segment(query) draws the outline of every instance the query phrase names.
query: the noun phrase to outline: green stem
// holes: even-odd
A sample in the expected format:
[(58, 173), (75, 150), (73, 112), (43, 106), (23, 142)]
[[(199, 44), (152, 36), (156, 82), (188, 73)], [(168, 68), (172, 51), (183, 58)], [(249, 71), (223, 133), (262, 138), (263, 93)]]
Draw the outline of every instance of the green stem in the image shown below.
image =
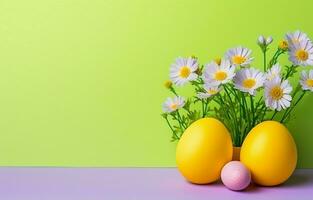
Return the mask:
[(204, 117), (208, 116), (207, 115), (208, 109), (209, 99), (207, 97), (205, 104), (205, 113)]
[(240, 136), (237, 134), (240, 134), (240, 131), (239, 126), (237, 122), (237, 116), (234, 103), (233, 103), (232, 99), (228, 90), (228, 88), (225, 84), (224, 87), (225, 92), (229, 99), (229, 101), (231, 104), (231, 110), (233, 113), (233, 117), (232, 121), (234, 124), (235, 129), (236, 133), (234, 139), (235, 141), (236, 139), (236, 144), (237, 146), (240, 142)]
[(280, 122), (283, 123), (284, 123), (287, 118), (296, 106), (304, 96), (306, 93), (306, 91), (303, 91), (303, 93), (301, 95), (292, 107), (289, 108), (291, 109), (287, 109), (282, 118)]
[[(243, 109), (241, 105), (240, 106), (240, 102), (239, 91), (240, 93), (239, 89), (237, 94), (235, 90), (236, 95), (235, 95), (237, 99), (237, 100), (239, 103), (239, 123), (241, 127), (240, 126), (240, 132), (241, 132), (242, 132), (241, 128), (242, 127), (243, 113)], [(242, 134), (242, 133), (239, 133), (241, 134)]]
[(240, 133), (239, 144), (241, 145), (244, 139), (247, 134), (247, 130), (250, 126), (251, 121), (250, 119), (250, 115), (247, 102), (244, 95), (246, 94), (242, 93), (244, 92), (238, 91), (238, 95), (240, 95), (240, 107), (242, 111), (241, 110), (240, 123)]
[(176, 96), (178, 96), (178, 95), (174, 88), (172, 87), (170, 87), (170, 91)]
[(195, 90), (196, 92), (203, 91), (203, 87), (202, 89), (199, 85), (202, 85), (202, 83), (200, 79), (199, 78), (199, 82), (197, 82), (197, 80), (191, 82), (191, 84), (195, 86), (197, 88)]
[(252, 115), (252, 122), (251, 127), (255, 126), (254, 125), (254, 116), (255, 114), (254, 109), (254, 105), (253, 96), (252, 95), (248, 95), (250, 96), (250, 104)]
[(216, 103), (220, 104), (220, 108), (224, 110), (222, 111), (226, 114), (225, 118), (226, 117), (229, 119), (226, 121), (230, 122), (228, 124), (230, 127), (231, 125), (230, 130), (233, 141), (234, 144), (236, 144), (236, 140), (235, 136), (234, 131), (236, 131), (236, 127), (235, 126), (232, 122), (233, 122), (231, 114), (228, 110), (225, 109), (225, 105), (228, 105), (224, 102), (223, 98), (220, 93), (217, 96), (219, 99), (221, 101)]
[(266, 117), (267, 107), (265, 105), (265, 103), (261, 109), (262, 114), (261, 121), (264, 121), (265, 115)]
[(287, 72), (284, 78), (285, 80), (290, 76), (291, 70), (289, 70), (293, 67), (290, 67)]
[(242, 132), (241, 142), (243, 141), (248, 132), (251, 128), (252, 123), (250, 114), (247, 102), (245, 95), (244, 91), (243, 93), (242, 91), (241, 93), (243, 104), (242, 104), (243, 106), (246, 117), (245, 117), (247, 120), (247, 124), (244, 129), (243, 134)]
[[(294, 99), (296, 95), (301, 89), (301, 85), (299, 84), (298, 84), (295, 90), (292, 95), (292, 101)], [(283, 115), (281, 120), (283, 120), (288, 113), (292, 106), (290, 106), (290, 107), (286, 109)]]
[[(184, 130), (185, 129), (187, 128), (181, 117), (181, 116), (178, 109), (177, 111), (177, 115), (180, 123), (182, 127), (183, 125)], [(183, 132), (183, 129), (182, 130)]]
[(271, 118), (272, 121), (273, 119), (278, 112), (276, 109)]
[[(175, 111), (174, 115), (173, 115), (172, 115), (174, 119), (178, 121), (180, 128), (182, 132), (184, 131), (184, 127), (179, 113), (178, 111), (179, 110)], [(175, 115), (175, 114), (177, 114), (177, 118)]]
[(263, 63), (264, 71), (265, 73), (267, 69), (266, 66), (266, 48), (263, 52)]
[(263, 98), (263, 96), (261, 96), (258, 101), (256, 105), (256, 108), (258, 108)]
[(247, 104), (246, 97), (245, 99), (245, 95), (242, 91), (241, 93), (242, 99), (244, 107), (243, 107), (245, 111), (245, 114), (248, 119), (248, 121), (249, 123), (247, 124), (251, 124), (251, 121), (249, 111)]
[(205, 108), (204, 101), (205, 100), (201, 99), (202, 113), (202, 117), (206, 116), (205, 115)]
[(168, 125), (176, 138), (178, 139), (181, 137), (178, 137), (178, 136), (171, 125), (167, 117), (165, 118)]
[(280, 49), (278, 48), (270, 61), (269, 67), (273, 67), (271, 66), (275, 63), (273, 62), (277, 62), (275, 61), (276, 59), (276, 57), (280, 51)]
[(295, 65), (291, 65), (288, 69), (288, 70), (284, 78), (284, 80), (288, 79), (289, 77), (293, 75), (296, 71), (296, 68), (299, 66)]

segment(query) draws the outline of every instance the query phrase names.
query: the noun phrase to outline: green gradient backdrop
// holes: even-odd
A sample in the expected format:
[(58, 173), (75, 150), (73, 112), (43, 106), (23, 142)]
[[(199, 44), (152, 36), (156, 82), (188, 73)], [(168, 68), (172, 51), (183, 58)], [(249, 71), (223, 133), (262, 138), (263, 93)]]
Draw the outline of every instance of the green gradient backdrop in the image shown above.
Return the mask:
[[(138, 0), (27, 0), (0, 0), (0, 7), (0, 160), (0, 165), (19, 166), (165, 166), (174, 166), (174, 157), (175, 143), (169, 143), (171, 134), (160, 116), (162, 102), (168, 94), (162, 85), (168, 76), (168, 67), (176, 56), (198, 55), (201, 62), (206, 62), (215, 57), (223, 55), (226, 49), (241, 44), (254, 50), (254, 56), (261, 56), (255, 43), (258, 34), (272, 34), (277, 41), (286, 31), (300, 29), (313, 36), (312, 15), (313, 1), (307, 0), (290, 4), (284, 0), (243, 1), (195, 0), (191, 1), (167, 0), (150, 1)], [(299, 167), (313, 167), (313, 136), (312, 132), (313, 112), (313, 95), (309, 95), (297, 109), (295, 121), (290, 126), (299, 148)], [(261, 63), (261, 57), (256, 57), (256, 64)]]

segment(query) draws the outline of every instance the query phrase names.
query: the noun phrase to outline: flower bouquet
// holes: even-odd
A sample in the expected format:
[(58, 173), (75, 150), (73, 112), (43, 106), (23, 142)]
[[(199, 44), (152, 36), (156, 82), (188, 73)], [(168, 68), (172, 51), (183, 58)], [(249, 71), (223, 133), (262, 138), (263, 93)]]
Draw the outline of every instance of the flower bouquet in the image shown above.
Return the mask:
[[(170, 80), (164, 84), (172, 93), (174, 97), (168, 97), (163, 105), (163, 116), (172, 132), (172, 141), (179, 140), (185, 131), (192, 123), (201, 118), (210, 117), (216, 118), (223, 122), (230, 132), (232, 140), (234, 146), (241, 146), (249, 131), (258, 124), (267, 120), (273, 120), (278, 121), (283, 124), (287, 123), (295, 108), (298, 104), (309, 91), (313, 92), (313, 70), (307, 70), (307, 66), (313, 66), (313, 46), (312, 42), (304, 32), (296, 31), (291, 33), (287, 33), (284, 39), (280, 41), (274, 54), (270, 56), (268, 51), (273, 41), (272, 37), (268, 37), (260, 36), (257, 41), (263, 56), (263, 69), (252, 67), (254, 58), (251, 56), (252, 52), (250, 49), (240, 46), (228, 50), (225, 54), (223, 58), (218, 58), (204, 65), (199, 64), (198, 58), (194, 56), (185, 58), (181, 57), (177, 58), (170, 68)], [(176, 87), (186, 86), (187, 82), (191, 84), (194, 90), (194, 95), (188, 98), (184, 98), (178, 94)], [(291, 86), (290, 79), (302, 68), (300, 79), (295, 86)], [(279, 62), (281, 57), (286, 55), (288, 56), (290, 63), (283, 64)]]
[[(241, 190), (247, 187), (251, 180), (259, 185), (270, 186), (279, 185), (288, 179), (294, 171), (297, 161), (297, 148), (291, 134), (285, 126), (297, 105), (309, 91), (313, 92), (313, 70), (307, 70), (308, 66), (313, 66), (313, 44), (306, 34), (300, 31), (296, 31), (291, 33), (287, 33), (284, 40), (280, 41), (274, 54), (269, 56), (270, 45), (273, 41), (272, 37), (260, 36), (257, 41), (263, 56), (263, 69), (252, 67), (253, 58), (249, 49), (241, 46), (229, 49), (222, 58), (218, 58), (204, 65), (200, 65), (197, 57), (193, 56), (186, 58), (177, 58), (170, 68), (170, 80), (164, 84), (175, 96), (167, 98), (163, 105), (163, 116), (172, 132), (172, 141), (179, 140), (176, 150), (176, 161), (178, 169), (188, 181), (199, 184), (212, 183), (221, 177), (224, 184), (229, 188), (235, 190)], [(188, 83), (192, 85), (194, 93), (190, 98), (185, 98), (179, 95), (176, 89)], [(300, 77), (295, 86), (291, 85), (290, 81), (303, 66)], [(288, 55), (290, 63), (281, 65), (280, 60), (283, 55)]]

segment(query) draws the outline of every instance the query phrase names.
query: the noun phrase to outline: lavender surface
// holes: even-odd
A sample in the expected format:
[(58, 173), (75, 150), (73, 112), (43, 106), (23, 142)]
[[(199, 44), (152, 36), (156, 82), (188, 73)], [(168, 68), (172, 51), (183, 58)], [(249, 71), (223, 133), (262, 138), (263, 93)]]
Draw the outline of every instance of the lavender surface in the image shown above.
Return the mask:
[(289, 180), (285, 184), (275, 187), (261, 187), (253, 185), (243, 192), (238, 192), (230, 191), (219, 182), (208, 185), (194, 185), (187, 182), (183, 179), (175, 168), (36, 168), (0, 167), (0, 199), (7, 200), (107, 200), (177, 200), (201, 200), (216, 199), (231, 200), (238, 199), (242, 200), (246, 199), (261, 200), (277, 199), (288, 200), (296, 199), (307, 200), (313, 200), (313, 169), (307, 169), (297, 170)]

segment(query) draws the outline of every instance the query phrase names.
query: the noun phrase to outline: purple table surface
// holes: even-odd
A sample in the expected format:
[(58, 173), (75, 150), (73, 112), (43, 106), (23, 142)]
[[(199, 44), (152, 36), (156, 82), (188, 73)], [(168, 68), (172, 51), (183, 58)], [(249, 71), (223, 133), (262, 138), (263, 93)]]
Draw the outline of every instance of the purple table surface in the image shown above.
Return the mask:
[(231, 191), (226, 188), (219, 182), (208, 185), (196, 185), (188, 183), (183, 179), (175, 168), (30, 168), (8, 167), (0, 167), (0, 200), (107, 200), (201, 200), (215, 199), (232, 200), (236, 199), (271, 200), (313, 200), (313, 169), (305, 169), (297, 170), (289, 180), (282, 185), (275, 187), (261, 187), (252, 185), (246, 190), (242, 192), (237, 192)]

